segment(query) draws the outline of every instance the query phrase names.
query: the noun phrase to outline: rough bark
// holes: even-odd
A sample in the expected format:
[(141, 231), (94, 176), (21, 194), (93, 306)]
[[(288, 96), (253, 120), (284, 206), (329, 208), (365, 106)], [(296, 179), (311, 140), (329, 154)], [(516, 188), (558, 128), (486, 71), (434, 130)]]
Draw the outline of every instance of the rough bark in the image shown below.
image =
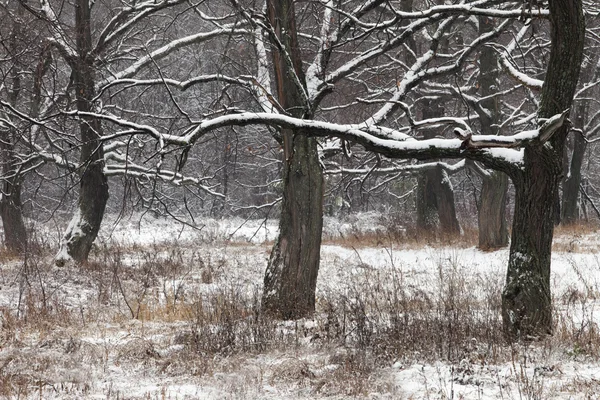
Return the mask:
[[(279, 237), (273, 248), (265, 276), (264, 285), (263, 307), (268, 312), (280, 318), (289, 319), (301, 318), (313, 312), (315, 307), (315, 291), (319, 265), (322, 225), (323, 192), (324, 188), (321, 167), (318, 161), (316, 139), (296, 135), (293, 139), (294, 152), (291, 158), (285, 161), (283, 176), (284, 188)], [(285, 135), (294, 135), (291, 131)]]
[[(284, 159), (283, 164), (283, 199), (279, 226), (280, 230), (279, 237), (274, 245), (265, 275), (262, 305), (264, 311), (279, 318), (294, 319), (306, 316), (314, 311), (316, 282), (319, 267), (322, 224), (324, 181), (317, 151), (317, 140), (300, 134), (290, 129), (282, 129)], [(273, 61), (279, 102), (291, 115), (299, 117), (305, 116), (308, 111), (303, 94), (304, 77), (297, 39), (293, 1), (289, 0), (268, 0), (267, 4), (268, 16), (276, 37), (270, 37), (273, 44)], [(277, 48), (277, 40), (284, 48)]]
[[(509, 238), (506, 218), (506, 212), (508, 181), (508, 175), (498, 171), (493, 171), (489, 176), (483, 175), (478, 217), (479, 243), (479, 248), (485, 250), (507, 247)], [(480, 55), (480, 72), (479, 83), (482, 97), (488, 97), (497, 91), (499, 75), (496, 51), (492, 48), (487, 46), (482, 48)], [(486, 112), (479, 112), (483, 135), (494, 135), (499, 133), (496, 127), (500, 118), (500, 109), (497, 98), (490, 97), (483, 101), (481, 105)], [(493, 19), (486, 17), (479, 17), (479, 34), (490, 32), (494, 28)]]
[[(79, 125), (81, 138), (80, 169), (80, 186), (78, 202), (78, 207), (64, 235), (59, 253), (56, 258), (56, 262), (59, 266), (70, 259), (80, 262), (86, 261), (103, 219), (105, 207), (109, 196), (107, 179), (104, 173), (104, 157), (102, 145), (99, 139), (101, 135), (101, 123), (98, 119), (90, 118), (82, 118)], [(77, 111), (90, 112), (93, 107), (92, 100), (95, 95), (93, 61), (90, 53), (92, 45), (90, 22), (90, 9), (88, 0), (78, 0), (75, 4), (77, 59), (72, 61)]]
[[(510, 171), (516, 191), (514, 219), (506, 283), (502, 297), (502, 312), (505, 331), (510, 338), (527, 338), (543, 336), (552, 332), (552, 309), (550, 287), (551, 248), (552, 242), (556, 201), (563, 170), (562, 156), (566, 138), (569, 128), (565, 123), (546, 144), (535, 145), (525, 148), (524, 168)], [(538, 114), (540, 118), (547, 118), (570, 108), (576, 88), (583, 56), (585, 25), (581, 0), (550, 0), (551, 26), (551, 51)]]

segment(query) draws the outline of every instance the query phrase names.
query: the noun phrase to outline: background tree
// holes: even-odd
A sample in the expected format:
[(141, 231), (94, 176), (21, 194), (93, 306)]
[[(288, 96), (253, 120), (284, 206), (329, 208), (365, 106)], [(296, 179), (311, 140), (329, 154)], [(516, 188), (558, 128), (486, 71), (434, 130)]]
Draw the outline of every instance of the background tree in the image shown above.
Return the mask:
[[(496, 171), (481, 173), (482, 185), (478, 211), (479, 249), (494, 249), (508, 246), (508, 229), (506, 219), (506, 214), (508, 183), (508, 176), (502, 172)], [(480, 107), (476, 107), (481, 125), (481, 134), (486, 135), (497, 135), (501, 120), (501, 111), (499, 99), (495, 97), (499, 84), (498, 78), (499, 72), (499, 66), (495, 50), (489, 46), (485, 46), (481, 49), (479, 62), (480, 74), (478, 82), (483, 100)], [(486, 17), (479, 17), (479, 32), (482, 34), (491, 31), (494, 22), (492, 18)]]

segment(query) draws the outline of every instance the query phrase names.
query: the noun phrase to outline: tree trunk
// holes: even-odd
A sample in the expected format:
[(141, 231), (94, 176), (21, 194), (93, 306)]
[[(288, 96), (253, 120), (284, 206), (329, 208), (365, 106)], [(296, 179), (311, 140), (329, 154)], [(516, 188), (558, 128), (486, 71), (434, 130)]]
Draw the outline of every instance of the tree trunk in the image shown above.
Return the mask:
[(21, 185), (19, 173), (14, 167), (17, 162), (13, 153), (14, 149), (13, 138), (2, 139), (3, 155), (3, 175), (2, 196), (0, 200), (0, 212), (2, 219), (4, 229), (5, 245), (8, 250), (16, 254), (21, 254), (27, 250), (27, 232), (23, 218), (21, 196)]
[[(20, 254), (25, 253), (27, 246), (27, 233), (23, 217), (21, 197), (21, 187), (22, 177), (19, 173), (18, 160), (15, 153), (15, 149), (17, 134), (11, 127), (1, 133), (0, 142), (2, 170), (2, 192), (0, 200), (0, 213), (4, 230), (5, 246), (11, 253)], [(21, 91), (21, 63), (19, 57), (20, 50), (18, 44), (22, 37), (22, 31), (23, 27), (21, 21), (13, 20), (10, 44), (10, 53), (13, 58), (13, 66), (9, 71), (10, 87), (8, 99), (12, 106), (16, 107)], [(18, 15), (22, 15), (23, 9), (18, 7)]]
[[(580, 189), (582, 178), (581, 169), (583, 164), (585, 152), (587, 145), (585, 138), (581, 134), (577, 133), (573, 137), (573, 150), (568, 173), (563, 185), (562, 214), (562, 223), (566, 225), (570, 225), (578, 223), (580, 219), (579, 207)], [(576, 121), (584, 120), (577, 115)], [(583, 126), (579, 124), (575, 126)]]
[[(294, 319), (303, 317), (313, 312), (315, 308), (315, 293), (320, 257), (323, 199), (324, 186), (321, 167), (318, 159), (316, 139), (297, 135), (293, 136), (294, 152), (291, 159), (285, 161), (283, 175), (284, 192), (279, 227), (279, 237), (273, 248), (265, 276), (264, 285), (263, 306), (266, 311), (283, 319)], [(291, 131), (285, 135), (294, 135)]]
[[(86, 261), (103, 219), (106, 204), (109, 196), (107, 179), (104, 173), (104, 157), (102, 145), (99, 139), (102, 133), (99, 119), (82, 117), (79, 125), (82, 144), (80, 158), (80, 187), (78, 203), (78, 208), (71, 220), (63, 237), (60, 251), (56, 258), (57, 265), (63, 265), (69, 258), (81, 263)], [(93, 109), (92, 100), (95, 95), (94, 83), (93, 60), (90, 53), (92, 47), (89, 0), (76, 0), (76, 38), (78, 54), (78, 58), (72, 62), (77, 111), (89, 112)]]
[[(497, 249), (507, 246), (509, 237), (506, 219), (506, 210), (508, 183), (508, 176), (501, 172), (494, 171), (488, 176), (482, 174), (482, 186), (478, 214), (479, 248), (485, 250)], [(497, 91), (499, 74), (496, 51), (492, 47), (484, 46), (481, 51), (480, 62), (480, 72), (479, 83), (482, 97), (488, 97), (481, 105), (485, 112), (479, 112), (483, 135), (494, 135), (498, 134), (497, 124), (500, 119), (500, 109), (497, 98), (491, 96)], [(483, 34), (491, 31), (494, 27), (492, 18), (486, 17), (479, 17), (479, 33)]]
[(478, 213), (479, 243), (479, 248), (483, 250), (489, 250), (507, 247), (509, 238), (506, 217), (506, 211), (508, 184), (508, 176), (502, 172), (494, 171), (488, 176), (483, 176), (482, 181), (481, 198)]
[[(280, 232), (272, 251), (265, 275), (262, 305), (264, 311), (279, 318), (292, 319), (305, 317), (314, 311), (316, 283), (319, 266), (323, 211), (324, 178), (318, 156), (316, 139), (306, 137), (288, 129), (282, 129), (284, 161), (283, 172), (283, 199), (279, 226)], [(296, 117), (308, 116), (308, 111), (303, 93), (306, 89), (298, 85), (305, 85), (295, 23), (294, 2), (290, 0), (268, 0), (267, 4), (268, 16), (277, 38), (272, 38), (273, 48), (272, 52), (277, 88), (278, 101), (287, 112)], [(277, 40), (283, 45), (282, 49), (277, 48)], [(286, 59), (285, 52), (292, 65)]]
[(419, 233), (436, 232), (438, 228), (438, 220), (436, 199), (433, 181), (437, 179), (433, 173), (438, 171), (428, 171), (419, 175), (417, 181), (416, 212), (417, 210), (417, 229)]
[(515, 186), (515, 204), (509, 260), (506, 283), (503, 293), (502, 312), (505, 329), (510, 337), (524, 338), (552, 333), (552, 308), (550, 288), (550, 268), (552, 239), (553, 235), (555, 195), (558, 191), (560, 180), (559, 171), (561, 164), (556, 154), (545, 149), (526, 149), (526, 165), (522, 174), (516, 174), (511, 177)]
[[(545, 144), (531, 145), (525, 149), (523, 168), (510, 171), (516, 192), (512, 237), (506, 283), (502, 298), (502, 313), (505, 332), (512, 338), (526, 338), (542, 336), (552, 332), (552, 308), (550, 288), (550, 263), (556, 201), (563, 168), (562, 155), (569, 127), (566, 122)], [(550, 0), (552, 46), (538, 114), (539, 118), (548, 118), (570, 108), (576, 88), (583, 56), (585, 25), (581, 0)]]
[[(418, 178), (417, 187), (417, 230), (422, 233), (438, 232), (447, 235), (455, 235), (460, 234), (461, 229), (457, 218), (453, 190), (448, 174), (441, 168), (436, 168), (422, 173)], [(433, 106), (426, 104), (423, 110), (423, 119), (439, 117), (444, 114), (443, 108), (439, 106)], [(435, 137), (435, 132), (424, 132), (425, 139)]]
[[(570, 225), (579, 222), (580, 218), (580, 188), (582, 180), (582, 176), (581, 171), (587, 146), (584, 129), (587, 117), (589, 113), (590, 101), (579, 101), (575, 108), (575, 115), (573, 123), (574, 127), (581, 131), (573, 134), (573, 148), (570, 162), (568, 165), (568, 172), (563, 183), (561, 216), (563, 224)], [(599, 57), (597, 56), (587, 61), (587, 66), (582, 72), (582, 76), (595, 82), (600, 76), (600, 69), (597, 69)]]
[(460, 225), (456, 216), (456, 212), (453, 189), (448, 174), (440, 166), (430, 171), (424, 172), (419, 176), (417, 185), (417, 222), (418, 230), (422, 232), (438, 232), (449, 235), (453, 235), (460, 234)]

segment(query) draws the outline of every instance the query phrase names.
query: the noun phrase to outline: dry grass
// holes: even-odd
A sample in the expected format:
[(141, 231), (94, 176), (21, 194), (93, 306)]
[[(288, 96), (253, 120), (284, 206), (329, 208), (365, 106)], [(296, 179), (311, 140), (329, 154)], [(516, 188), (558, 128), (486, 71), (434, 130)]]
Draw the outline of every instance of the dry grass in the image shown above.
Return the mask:
[[(554, 336), (536, 343), (509, 345), (502, 336), (499, 299), (504, 277), (469, 273), (454, 254), (437, 259), (435, 277), (428, 284), (416, 285), (398, 268), (366, 268), (356, 261), (357, 274), (336, 291), (319, 293), (316, 313), (312, 319), (292, 322), (275, 321), (260, 313), (261, 280), (250, 286), (231, 279), (225, 272), (252, 264), (243, 254), (247, 249), (238, 244), (227, 258), (211, 253), (214, 245), (123, 247), (116, 244), (97, 249), (92, 261), (82, 266), (55, 269), (48, 254), (37, 254), (15, 267), (14, 278), (19, 284), (17, 307), (1, 307), (0, 347), (20, 350), (27, 340), (40, 354), (14, 352), (37, 361), (35, 374), (27, 370), (26, 362), (16, 362), (16, 356), (0, 357), (0, 397), (15, 398), (42, 397), (51, 392), (84, 396), (90, 389), (90, 381), (74, 379), (59, 386), (51, 379), (53, 368), (94, 362), (107, 370), (115, 364), (135, 368), (141, 365), (159, 376), (185, 376), (213, 380), (224, 374), (238, 374), (243, 378), (226, 383), (241, 397), (258, 397), (265, 382), (276, 387), (295, 387), (311, 396), (366, 397), (373, 391), (403, 398), (387, 372), (392, 364), (447, 363), (455, 375), (453, 382), (468, 384), (477, 381), (473, 371), (505, 364), (512, 366), (510, 378), (496, 377), (498, 385), (516, 385), (522, 399), (546, 399), (561, 391), (592, 395), (599, 385), (585, 379), (572, 379), (556, 387), (545, 385), (544, 375), (561, 369), (554, 361), (546, 366), (545, 360), (600, 360), (600, 329), (593, 318), (595, 302), (600, 298), (600, 289), (581, 274), (582, 286), (556, 296), (556, 328)], [(351, 248), (398, 246), (399, 237), (372, 234), (326, 241)], [(106, 336), (127, 330), (127, 342), (84, 347), (82, 337), (108, 324)], [(458, 239), (446, 238), (428, 242), (461, 247), (474, 246), (471, 230)], [(287, 361), (265, 370), (249, 361), (284, 353)], [(422, 238), (408, 239), (399, 247), (409, 249), (423, 246)], [(558, 231), (557, 237), (594, 232), (582, 229)], [(123, 398), (123, 393), (111, 388), (105, 392), (106, 398)], [(78, 304), (67, 296), (68, 292), (86, 292)], [(60, 350), (61, 357), (53, 359), (44, 349)], [(161, 398), (159, 391), (147, 397)]]
[(478, 242), (477, 230), (472, 227), (464, 227), (463, 232), (459, 235), (454, 235), (435, 232), (425, 232), (412, 229), (398, 231), (393, 227), (388, 227), (385, 231), (377, 232), (352, 232), (344, 236), (332, 236), (323, 238), (323, 244), (330, 245), (336, 245), (349, 248), (383, 248), (393, 246), (400, 249), (419, 249), (425, 246), (438, 247), (450, 247), (465, 248), (477, 246)]
[(596, 237), (600, 228), (597, 222), (588, 222), (575, 225), (563, 226), (561, 225), (555, 228), (553, 247), (553, 251), (564, 252), (589, 253), (594, 253), (600, 251), (600, 244), (598, 241), (589, 239)]

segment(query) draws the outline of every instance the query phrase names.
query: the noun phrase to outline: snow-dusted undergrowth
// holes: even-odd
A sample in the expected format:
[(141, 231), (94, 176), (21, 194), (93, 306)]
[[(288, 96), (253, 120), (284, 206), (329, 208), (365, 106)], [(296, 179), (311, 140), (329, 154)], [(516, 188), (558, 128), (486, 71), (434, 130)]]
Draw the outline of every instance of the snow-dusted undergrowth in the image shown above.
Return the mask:
[[(556, 310), (556, 331), (554, 337), (535, 343), (509, 346), (500, 333), (499, 300), (508, 250), (484, 253), (472, 247), (410, 244), (392, 239), (378, 215), (360, 215), (341, 222), (328, 218), (324, 234), (332, 241), (322, 247), (322, 262), (317, 291), (317, 312), (313, 319), (285, 322), (268, 320), (258, 313), (263, 275), (270, 246), (262, 242), (274, 239), (277, 223), (270, 221), (206, 220), (201, 231), (152, 217), (106, 225), (88, 266), (53, 267), (50, 253), (33, 254), (26, 261), (4, 257), (0, 272), (0, 396), (26, 398), (274, 399), (291, 398), (488, 399), (591, 399), (600, 391), (599, 340), (597, 310), (600, 293), (600, 261), (594, 251), (600, 243), (593, 234), (559, 235), (553, 261), (552, 283)], [(380, 235), (386, 240), (359, 243), (362, 236)]]

